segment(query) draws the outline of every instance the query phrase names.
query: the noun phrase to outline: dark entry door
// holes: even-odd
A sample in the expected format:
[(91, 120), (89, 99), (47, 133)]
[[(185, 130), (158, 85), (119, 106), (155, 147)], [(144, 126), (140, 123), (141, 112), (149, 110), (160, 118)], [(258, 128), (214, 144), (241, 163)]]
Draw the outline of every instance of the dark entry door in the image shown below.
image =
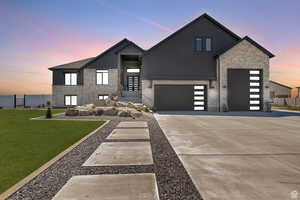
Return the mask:
[(230, 111), (260, 111), (262, 108), (261, 102), (262, 103), (262, 70), (236, 69), (228, 69), (228, 106)]
[(229, 69), (228, 72), (228, 106), (230, 111), (248, 111), (249, 109), (249, 74), (248, 70), (242, 69)]
[(127, 83), (128, 85), (127, 84), (128, 91), (138, 91), (139, 89), (139, 76), (137, 75), (129, 75), (131, 76), (127, 76)]

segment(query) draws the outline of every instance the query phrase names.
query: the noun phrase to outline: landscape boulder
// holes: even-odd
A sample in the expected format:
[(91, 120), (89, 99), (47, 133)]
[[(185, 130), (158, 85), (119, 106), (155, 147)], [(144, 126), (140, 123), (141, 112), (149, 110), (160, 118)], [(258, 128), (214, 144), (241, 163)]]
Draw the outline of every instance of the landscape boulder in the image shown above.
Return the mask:
[(121, 110), (118, 112), (118, 116), (121, 117), (129, 117), (130, 115), (130, 111), (128, 110)]
[(116, 106), (119, 107), (127, 107), (128, 105), (128, 103), (119, 101), (117, 103), (116, 101)]
[(103, 109), (103, 115), (112, 116), (113, 116), (117, 115), (119, 111), (114, 107), (107, 107)]
[(78, 116), (79, 115), (79, 111), (75, 109), (68, 109), (65, 113), (66, 116)]
[(106, 106), (106, 101), (104, 100), (96, 100), (95, 105), (97, 107), (101, 107)]
[(96, 110), (96, 111), (95, 115), (99, 116), (103, 115), (104, 111), (104, 109), (102, 108), (97, 107)]
[(79, 110), (79, 115), (82, 116), (89, 116), (90, 115), (90, 111), (88, 110)]
[(143, 113), (135, 110), (133, 111), (131, 111), (130, 116), (133, 118), (138, 118), (142, 116), (143, 114)]
[(105, 99), (105, 102), (106, 106), (116, 106), (116, 101), (112, 100), (108, 98), (109, 99)]

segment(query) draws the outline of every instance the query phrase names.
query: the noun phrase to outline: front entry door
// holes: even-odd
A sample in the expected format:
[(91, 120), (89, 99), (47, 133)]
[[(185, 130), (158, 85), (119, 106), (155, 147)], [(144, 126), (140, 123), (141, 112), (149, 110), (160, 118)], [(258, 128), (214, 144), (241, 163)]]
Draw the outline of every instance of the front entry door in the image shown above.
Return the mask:
[(127, 76), (127, 83), (128, 85), (127, 84), (128, 91), (138, 91), (139, 89), (139, 76), (137, 75), (131, 75)]

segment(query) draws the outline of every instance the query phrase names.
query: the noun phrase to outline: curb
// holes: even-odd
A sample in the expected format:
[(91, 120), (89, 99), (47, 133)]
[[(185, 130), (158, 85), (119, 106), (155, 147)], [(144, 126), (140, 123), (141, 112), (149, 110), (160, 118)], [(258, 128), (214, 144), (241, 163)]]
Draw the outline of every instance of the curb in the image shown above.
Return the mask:
[(24, 178), (18, 182), (14, 185), (9, 188), (4, 192), (1, 194), (0, 195), (0, 200), (4, 200), (20, 189), (22, 187), (37, 176), (43, 171), (49, 167), (57, 161), (63, 157), (88, 138), (92, 135), (94, 134), (111, 121), (109, 120), (106, 121), (106, 122), (96, 129), (94, 130), (84, 137), (80, 139), (80, 140), (73, 144), (65, 150), (44, 164), (40, 167)]

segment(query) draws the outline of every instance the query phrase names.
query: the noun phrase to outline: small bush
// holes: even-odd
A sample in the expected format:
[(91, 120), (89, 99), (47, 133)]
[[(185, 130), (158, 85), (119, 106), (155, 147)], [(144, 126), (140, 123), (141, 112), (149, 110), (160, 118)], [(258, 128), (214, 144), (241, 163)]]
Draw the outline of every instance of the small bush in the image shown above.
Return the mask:
[(143, 109), (144, 112), (150, 112), (149, 108), (145, 107)]
[(52, 113), (51, 108), (48, 108), (46, 114), (46, 118), (48, 119), (52, 118)]
[(1, 105), (0, 108), (1, 109), (2, 109)]

